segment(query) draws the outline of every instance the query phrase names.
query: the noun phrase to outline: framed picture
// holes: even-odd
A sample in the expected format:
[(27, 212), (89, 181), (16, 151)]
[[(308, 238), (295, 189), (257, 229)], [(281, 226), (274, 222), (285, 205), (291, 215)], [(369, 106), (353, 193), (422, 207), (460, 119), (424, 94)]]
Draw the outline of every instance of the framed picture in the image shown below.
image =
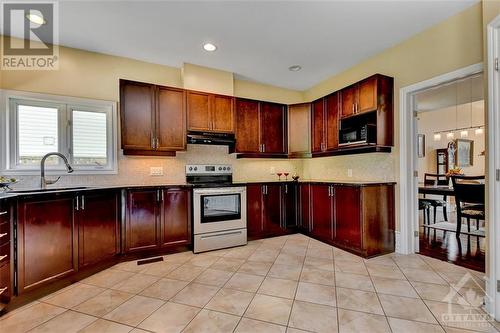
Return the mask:
[(425, 157), (425, 135), (423, 134), (418, 134), (417, 141), (417, 150), (418, 158), (422, 158)]
[(461, 168), (465, 167), (469, 167), (473, 165), (473, 154), (474, 142), (473, 140), (461, 139), (457, 139), (456, 142), (456, 150), (457, 148), (456, 157), (456, 166)]

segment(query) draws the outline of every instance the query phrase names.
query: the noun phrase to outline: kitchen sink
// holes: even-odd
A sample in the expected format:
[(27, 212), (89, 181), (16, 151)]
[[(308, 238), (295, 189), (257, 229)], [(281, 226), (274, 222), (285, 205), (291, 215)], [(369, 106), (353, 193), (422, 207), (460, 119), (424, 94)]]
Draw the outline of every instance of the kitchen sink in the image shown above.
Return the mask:
[(49, 188), (43, 189), (39, 188), (22, 190), (11, 190), (7, 192), (11, 193), (30, 193), (49, 192), (55, 192), (59, 191), (76, 190), (85, 189), (90, 188), (87, 186), (79, 186), (75, 187), (69, 187), (53, 188)]

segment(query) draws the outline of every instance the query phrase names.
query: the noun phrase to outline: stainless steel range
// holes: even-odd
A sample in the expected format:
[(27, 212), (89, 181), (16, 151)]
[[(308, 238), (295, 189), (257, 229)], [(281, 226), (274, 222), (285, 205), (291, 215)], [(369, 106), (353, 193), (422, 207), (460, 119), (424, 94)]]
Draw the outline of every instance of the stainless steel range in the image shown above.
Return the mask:
[(186, 180), (190, 184), (196, 185), (193, 191), (193, 208), (194, 252), (196, 253), (242, 245), (247, 244), (246, 195), (246, 187), (232, 185), (232, 169), (231, 165), (186, 165)]

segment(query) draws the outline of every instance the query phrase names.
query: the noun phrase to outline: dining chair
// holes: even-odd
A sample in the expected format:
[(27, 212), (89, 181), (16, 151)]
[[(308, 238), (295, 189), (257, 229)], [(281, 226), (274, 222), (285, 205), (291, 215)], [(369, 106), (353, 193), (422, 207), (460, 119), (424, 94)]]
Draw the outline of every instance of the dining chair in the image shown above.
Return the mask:
[[(485, 183), (484, 185), (485, 176), (451, 176), (455, 194), (455, 198), (457, 209), (457, 225), (456, 234), (457, 238), (460, 237), (461, 231), (462, 219), (467, 218), (467, 226), (468, 242), (470, 243), (471, 228), (470, 223), (471, 219), (476, 220), (476, 230), (479, 230), (480, 226), (480, 221), (485, 221)], [(479, 235), (477, 235), (478, 248), (479, 246)]]
[[(442, 207), (444, 220), (448, 222), (447, 205), (447, 195), (443, 196), (443, 199), (426, 198), (425, 196), (421, 199), (420, 199), (430, 204), (433, 208), (433, 215), (434, 223), (436, 223), (437, 209), (438, 207)], [(449, 181), (447, 176), (443, 174), (436, 174), (424, 173), (424, 185), (429, 186), (444, 186), (448, 185)]]

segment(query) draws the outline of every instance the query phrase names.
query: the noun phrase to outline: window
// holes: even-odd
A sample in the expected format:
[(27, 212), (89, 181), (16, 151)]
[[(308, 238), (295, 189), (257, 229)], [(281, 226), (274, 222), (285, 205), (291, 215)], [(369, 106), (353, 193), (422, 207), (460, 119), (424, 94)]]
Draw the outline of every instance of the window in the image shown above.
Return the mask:
[[(91, 173), (116, 173), (116, 120), (114, 103), (70, 98), (56, 98), (52, 100), (9, 96), (8, 101), (9, 108), (8, 117), (8, 131), (9, 143), (6, 148), (5, 169), (13, 173), (17, 172), (29, 174), (39, 172), (41, 157), (50, 152), (60, 152), (66, 156), (76, 172)], [(64, 166), (60, 158), (55, 156), (47, 158), (46, 165), (47, 170), (65, 170)]]

